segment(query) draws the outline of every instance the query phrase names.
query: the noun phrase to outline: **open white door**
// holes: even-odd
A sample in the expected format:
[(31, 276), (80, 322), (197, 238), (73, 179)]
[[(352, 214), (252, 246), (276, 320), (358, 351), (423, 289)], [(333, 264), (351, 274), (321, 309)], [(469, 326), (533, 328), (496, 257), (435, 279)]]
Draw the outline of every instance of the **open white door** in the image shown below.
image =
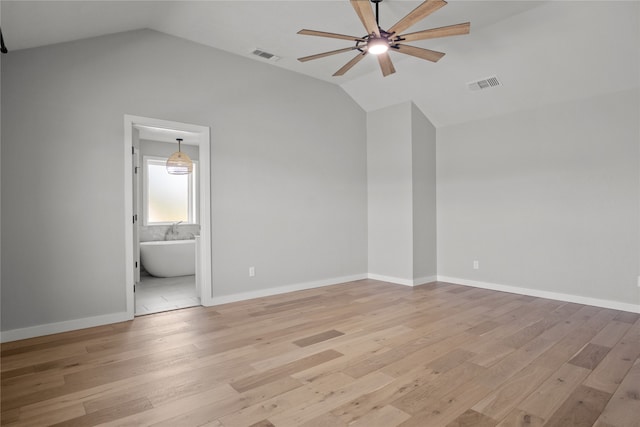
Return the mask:
[(129, 115), (125, 115), (124, 119), (125, 175), (125, 267), (127, 312), (132, 319), (135, 313), (134, 306), (134, 284), (141, 279), (139, 272), (140, 268), (138, 228), (135, 216), (140, 206), (140, 193), (134, 184), (138, 162), (135, 148), (139, 148), (137, 128), (146, 127), (185, 132), (197, 135), (197, 143), (199, 151), (199, 175), (198, 190), (200, 203), (199, 210), (200, 235), (197, 243), (196, 280), (202, 306), (209, 306), (213, 304), (212, 292), (211, 233), (210, 166), (210, 131), (208, 127), (164, 120)]

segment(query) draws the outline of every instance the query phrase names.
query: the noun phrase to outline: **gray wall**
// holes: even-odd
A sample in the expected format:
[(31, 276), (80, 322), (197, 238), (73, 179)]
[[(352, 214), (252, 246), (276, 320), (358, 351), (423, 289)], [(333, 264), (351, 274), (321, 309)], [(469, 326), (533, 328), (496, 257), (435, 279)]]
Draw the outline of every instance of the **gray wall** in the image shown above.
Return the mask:
[[(127, 114), (212, 126), (212, 192), (213, 296), (365, 273), (367, 269), (365, 114), (339, 87), (255, 61), (148, 30), (143, 30), (10, 53), (2, 62), (2, 330), (6, 330), (125, 311), (123, 118)], [(248, 266), (256, 266), (256, 277), (248, 278)]]
[(413, 103), (408, 102), (367, 113), (368, 210), (369, 240), (368, 245), (369, 273), (413, 283), (415, 279), (433, 278), (437, 273), (436, 217), (436, 129)]
[(413, 250), (412, 153), (411, 102), (397, 105), (367, 113), (367, 155), (368, 197), (368, 271), (373, 274), (408, 280), (413, 279)]
[[(639, 120), (640, 112), (638, 90), (632, 90), (437, 129), (438, 275), (636, 304), (640, 303), (636, 283), (639, 272), (640, 164)], [(472, 260), (479, 260), (480, 269), (472, 270)]]
[(413, 204), (413, 256), (414, 260), (413, 271), (413, 279), (425, 279), (430, 280), (437, 275), (437, 228), (436, 189), (436, 128), (413, 103), (411, 109), (412, 155), (412, 176), (413, 186), (412, 190)]

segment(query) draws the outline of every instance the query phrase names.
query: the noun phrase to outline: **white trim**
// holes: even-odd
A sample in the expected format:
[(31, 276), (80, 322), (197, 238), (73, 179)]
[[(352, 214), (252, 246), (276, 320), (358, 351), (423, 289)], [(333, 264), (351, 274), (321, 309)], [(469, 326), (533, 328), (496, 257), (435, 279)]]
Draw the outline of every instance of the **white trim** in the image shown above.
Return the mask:
[(0, 332), (0, 342), (7, 342), (48, 335), (99, 326), (131, 320), (128, 312), (121, 312), (98, 316), (46, 324)]
[(126, 312), (129, 320), (134, 319), (134, 300), (133, 289), (135, 282), (135, 273), (133, 257), (133, 242), (134, 238), (133, 227), (133, 163), (132, 156), (134, 116), (125, 115), (124, 120), (124, 201), (125, 246), (124, 251), (125, 273), (125, 284)]
[(433, 276), (429, 276), (421, 278), (413, 279), (413, 286), (418, 286), (430, 283), (436, 282), (437, 281), (437, 277), (438, 276), (434, 275)]
[(238, 293), (224, 296), (216, 297), (212, 299), (212, 305), (217, 305), (252, 299), (303, 290), (339, 284), (365, 279), (369, 276), (365, 273), (354, 275), (334, 278), (289, 285), (282, 286), (258, 290)]
[(199, 164), (199, 183), (198, 187), (200, 204), (199, 208), (200, 238), (200, 256), (202, 261), (198, 273), (200, 277), (199, 282), (201, 286), (201, 305), (206, 306), (212, 305), (211, 240), (210, 159), (210, 131), (209, 127), (165, 120), (129, 115), (124, 115), (124, 152), (125, 178), (124, 182), (125, 251), (125, 287), (127, 312), (132, 320), (135, 313), (134, 308), (133, 277), (133, 250), (132, 245), (133, 239), (132, 172), (131, 151), (132, 141), (132, 128), (137, 125), (190, 132), (198, 134)]
[(437, 275), (438, 281), (446, 282), (479, 288), (499, 291), (537, 297), (587, 305), (636, 313), (640, 313), (640, 304), (632, 304), (602, 299), (554, 292), (507, 285), (496, 284), (492, 283)]
[[(562, 301), (594, 306), (636, 313), (640, 313), (640, 305), (573, 295), (491, 283), (439, 275), (410, 280), (374, 274), (364, 274), (359, 274), (277, 287), (260, 290), (243, 292), (230, 295), (207, 299), (207, 306), (217, 305), (297, 291), (350, 282), (368, 278), (408, 286), (415, 286), (436, 281), (446, 282), (479, 288)], [(81, 329), (126, 321), (133, 318), (132, 312), (123, 312), (28, 327), (0, 332), (0, 342), (7, 342)], [(131, 260), (131, 269), (133, 265)]]
[(434, 282), (437, 280), (437, 276), (430, 276), (421, 278), (413, 279), (405, 279), (369, 273), (367, 276), (370, 279), (382, 281), (412, 287)]
[(405, 279), (388, 276), (380, 275), (379, 274), (368, 273), (367, 278), (401, 285), (408, 286), (413, 286), (413, 281), (409, 279)]

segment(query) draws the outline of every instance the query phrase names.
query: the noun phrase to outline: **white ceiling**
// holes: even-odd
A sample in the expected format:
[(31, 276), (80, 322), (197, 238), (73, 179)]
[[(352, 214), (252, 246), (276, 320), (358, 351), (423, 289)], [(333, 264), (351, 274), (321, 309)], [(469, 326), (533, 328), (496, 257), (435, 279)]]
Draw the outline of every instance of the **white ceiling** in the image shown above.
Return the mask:
[[(640, 86), (640, 1), (517, 1), (451, 0), (447, 5), (406, 32), (471, 21), (470, 35), (414, 42), (410, 44), (444, 52), (446, 56), (436, 64), (393, 52), (391, 56), (396, 69), (396, 74), (383, 78), (374, 57), (367, 57), (342, 77), (331, 77), (334, 72), (353, 57), (353, 52), (302, 63), (295, 58), (351, 46), (349, 41), (297, 35), (297, 31), (303, 28), (361, 36), (366, 32), (347, 0), (295, 1), (14, 1), (2, 0), (0, 7), (1, 24), (6, 44), (10, 51), (142, 28), (149, 28), (261, 61), (249, 53), (258, 48), (281, 57), (274, 65), (340, 85), (363, 108), (368, 111), (411, 100), (438, 126), (461, 122)], [(380, 25), (388, 28), (418, 5), (420, 1), (384, 0), (380, 5)], [(466, 83), (493, 75), (498, 76), (504, 86), (476, 92), (468, 91)]]

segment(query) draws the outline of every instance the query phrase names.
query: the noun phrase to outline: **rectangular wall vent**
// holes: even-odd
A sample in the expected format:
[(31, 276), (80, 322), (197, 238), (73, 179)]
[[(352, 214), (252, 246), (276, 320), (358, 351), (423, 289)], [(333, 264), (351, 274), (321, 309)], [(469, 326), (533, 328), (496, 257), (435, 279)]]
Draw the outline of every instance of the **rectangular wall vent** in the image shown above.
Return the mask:
[(467, 83), (468, 88), (473, 91), (485, 89), (502, 85), (496, 76), (492, 76), (484, 79), (472, 82)]
[(252, 54), (261, 58), (264, 59), (271, 61), (276, 61), (280, 59), (280, 57), (265, 51), (259, 49), (255, 49), (252, 53)]

